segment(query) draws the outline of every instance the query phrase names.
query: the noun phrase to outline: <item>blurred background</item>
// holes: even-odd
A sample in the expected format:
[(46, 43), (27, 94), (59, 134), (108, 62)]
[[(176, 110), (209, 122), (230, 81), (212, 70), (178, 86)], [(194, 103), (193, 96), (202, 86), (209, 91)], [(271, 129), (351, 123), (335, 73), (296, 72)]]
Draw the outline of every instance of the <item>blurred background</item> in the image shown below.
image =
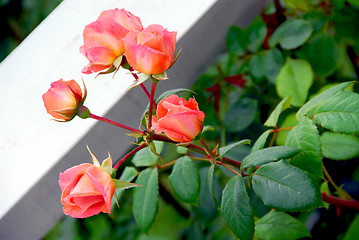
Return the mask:
[(0, 62), (4, 60), (26, 37), (28, 35), (42, 22), (51, 12), (53, 10), (60, 4), (62, 0), (0, 0), (0, 21), (1, 27), (0, 44)]

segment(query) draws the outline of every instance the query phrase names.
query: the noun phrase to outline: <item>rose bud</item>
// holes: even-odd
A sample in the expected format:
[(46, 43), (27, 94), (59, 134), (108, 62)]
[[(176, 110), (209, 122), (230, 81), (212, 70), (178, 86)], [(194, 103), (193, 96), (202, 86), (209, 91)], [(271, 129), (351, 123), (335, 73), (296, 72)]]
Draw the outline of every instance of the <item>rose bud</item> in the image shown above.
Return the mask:
[(56, 119), (60, 121), (69, 121), (76, 116), (79, 108), (85, 100), (86, 96), (86, 87), (84, 90), (84, 94), (83, 94), (80, 86), (73, 80), (68, 81), (64, 81), (61, 79), (52, 83), (51, 82), (51, 87), (46, 93), (42, 95), (43, 102), (48, 113)]
[(83, 68), (82, 73), (88, 74), (110, 68), (113, 64), (117, 69), (121, 63), (122, 56), (125, 52), (124, 45), (122, 40), (129, 31), (141, 31), (143, 28), (140, 19), (124, 9), (114, 9), (102, 12), (97, 20), (86, 26), (83, 33), (84, 45), (80, 47), (80, 52), (89, 60), (89, 64)]
[(177, 32), (170, 32), (163, 28), (162, 26), (153, 24), (147, 27), (141, 32), (131, 31), (127, 35), (123, 40), (125, 47), (125, 55), (127, 60), (129, 64), (133, 69), (142, 73), (149, 74), (159, 74), (165, 72), (171, 65), (175, 50)]
[(67, 170), (59, 175), (59, 184), (62, 191), (61, 202), (64, 205), (63, 210), (65, 214), (75, 218), (86, 218), (97, 214), (101, 212), (110, 213), (111, 207), (111, 201), (115, 191), (115, 184), (110, 175), (107, 171), (100, 167), (97, 167), (89, 163), (82, 163)]
[(190, 142), (201, 132), (202, 128), (202, 124), (204, 120), (205, 114), (201, 111), (199, 111), (198, 104), (192, 97), (187, 102), (184, 98), (180, 98), (176, 95), (172, 95), (165, 98), (159, 102), (156, 113), (157, 117), (153, 119), (154, 123), (151, 129), (158, 133), (164, 132), (171, 140), (178, 142)]

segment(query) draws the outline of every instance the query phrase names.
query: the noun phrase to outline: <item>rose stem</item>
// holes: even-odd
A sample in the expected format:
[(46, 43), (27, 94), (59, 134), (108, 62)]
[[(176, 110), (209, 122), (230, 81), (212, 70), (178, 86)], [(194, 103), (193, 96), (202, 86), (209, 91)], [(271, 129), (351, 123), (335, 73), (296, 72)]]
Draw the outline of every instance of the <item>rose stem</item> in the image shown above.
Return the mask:
[[(149, 99), (151, 98), (150, 95), (150, 94), (142, 82), (140, 85), (142, 89)], [(138, 80), (138, 77), (136, 73), (133, 73), (134, 69), (131, 67), (130, 66), (129, 70), (134, 78), (137, 80)], [(155, 102), (154, 105), (155, 109), (157, 109), (157, 106)]]
[(155, 91), (157, 84), (158, 83), (153, 82), (152, 85), (150, 100), (149, 111), (149, 117), (148, 126), (148, 130), (150, 130), (152, 125), (152, 114), (154, 99)]
[(113, 168), (116, 170), (118, 170), (118, 169), (123, 162), (125, 161), (134, 154), (145, 147), (146, 147), (146, 143), (144, 143), (134, 149), (130, 152), (126, 154), (123, 158), (120, 159)]
[(325, 192), (321, 194), (322, 196), (323, 201), (324, 201), (331, 204), (335, 205), (337, 207), (344, 208), (348, 208), (352, 209), (359, 210), (359, 202), (356, 200), (352, 199), (348, 200), (342, 199), (341, 198), (329, 195), (328, 196)]
[(99, 116), (95, 115), (91, 113), (90, 116), (90, 118), (94, 119), (111, 124), (115, 126), (120, 127), (122, 128), (136, 133), (143, 134), (144, 132), (140, 130), (135, 129), (130, 127), (116, 122)]
[(208, 156), (212, 158), (214, 161), (217, 157), (212, 151), (203, 139), (201, 138), (199, 141), (204, 148), (204, 149)]

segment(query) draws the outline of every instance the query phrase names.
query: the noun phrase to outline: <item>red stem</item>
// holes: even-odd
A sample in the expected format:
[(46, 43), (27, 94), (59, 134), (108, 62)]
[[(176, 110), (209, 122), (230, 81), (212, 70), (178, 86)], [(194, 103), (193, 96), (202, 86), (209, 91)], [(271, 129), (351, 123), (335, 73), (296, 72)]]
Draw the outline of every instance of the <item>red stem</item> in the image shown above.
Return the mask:
[(149, 111), (149, 115), (148, 130), (150, 131), (152, 124), (152, 113), (154, 102), (155, 88), (156, 90), (157, 83), (152, 82), (154, 83), (152, 83), (151, 93), (150, 100)]
[(144, 143), (134, 149), (130, 152), (125, 155), (124, 157), (119, 160), (113, 168), (116, 170), (118, 170), (118, 169), (123, 162), (124, 162), (130, 157), (137, 152), (145, 147), (146, 147), (146, 143)]
[(327, 193), (321, 193), (322, 197), (323, 201), (324, 201), (331, 204), (335, 205), (336, 207), (343, 208), (347, 208), (354, 209), (359, 211), (359, 203), (358, 201), (353, 199), (349, 200), (347, 200), (337, 197), (329, 195), (325, 194)]
[[(143, 83), (140, 84), (140, 85), (142, 89), (149, 99), (151, 99), (149, 91), (147, 90)], [(134, 78), (137, 80), (138, 80), (138, 78), (137, 74), (133, 72), (135, 70), (131, 67), (130, 66), (129, 70)], [(155, 109), (157, 109), (157, 106), (155, 102), (154, 105)]]
[(95, 115), (91, 113), (90, 116), (90, 118), (94, 119), (111, 124), (115, 126), (120, 127), (127, 130), (141, 134), (145, 133), (144, 132), (140, 130), (136, 129), (130, 127), (116, 122), (99, 116)]

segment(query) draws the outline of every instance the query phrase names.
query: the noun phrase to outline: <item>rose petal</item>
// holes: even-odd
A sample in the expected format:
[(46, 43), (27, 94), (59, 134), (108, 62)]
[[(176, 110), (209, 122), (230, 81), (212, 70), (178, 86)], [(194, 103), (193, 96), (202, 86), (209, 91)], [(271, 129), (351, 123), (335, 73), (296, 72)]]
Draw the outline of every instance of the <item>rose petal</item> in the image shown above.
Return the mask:
[(93, 166), (86, 170), (86, 173), (97, 191), (99, 191), (102, 195), (104, 199), (106, 207), (107, 207), (107, 212), (110, 212), (111, 206), (112, 197), (115, 191), (115, 184), (112, 179), (111, 177), (104, 169)]

